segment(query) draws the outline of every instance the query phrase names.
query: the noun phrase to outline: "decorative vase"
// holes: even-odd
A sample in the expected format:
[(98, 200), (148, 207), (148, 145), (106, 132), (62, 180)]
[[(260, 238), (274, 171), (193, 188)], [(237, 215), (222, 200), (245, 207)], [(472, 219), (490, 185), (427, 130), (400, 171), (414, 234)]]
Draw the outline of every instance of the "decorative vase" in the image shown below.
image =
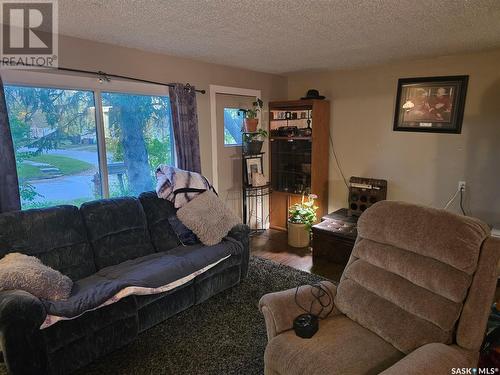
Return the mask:
[(259, 154), (261, 151), (263, 143), (263, 141), (259, 140), (251, 140), (253, 141), (249, 141), (243, 142), (243, 153), (246, 155), (252, 155)]
[(288, 222), (288, 245), (295, 247), (305, 247), (309, 246), (310, 238), (310, 233), (305, 224), (297, 224)]
[(259, 121), (257, 118), (251, 119), (244, 118), (244, 124), (245, 132), (255, 132), (257, 131), (258, 121)]

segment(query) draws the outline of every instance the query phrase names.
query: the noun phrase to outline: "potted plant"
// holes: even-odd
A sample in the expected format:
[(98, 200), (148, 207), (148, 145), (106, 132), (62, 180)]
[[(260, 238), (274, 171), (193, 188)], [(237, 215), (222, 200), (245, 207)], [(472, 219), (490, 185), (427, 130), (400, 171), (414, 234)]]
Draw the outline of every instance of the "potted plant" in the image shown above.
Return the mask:
[(239, 109), (239, 113), (243, 113), (244, 119), (243, 123), (244, 125), (244, 132), (257, 132), (258, 120), (257, 116), (259, 111), (263, 108), (263, 102), (260, 98), (256, 98), (256, 100), (253, 104), (253, 109)]
[(288, 244), (293, 247), (305, 247), (309, 245), (310, 239), (311, 227), (316, 221), (316, 212), (318, 208), (314, 203), (317, 196), (313, 194), (309, 194), (306, 200), (303, 194), (301, 202), (293, 205), (289, 208), (288, 225)]
[(259, 129), (258, 131), (251, 133), (244, 133), (242, 141), (243, 149), (243, 153), (247, 155), (260, 154), (264, 140), (268, 135), (267, 131), (263, 129)]

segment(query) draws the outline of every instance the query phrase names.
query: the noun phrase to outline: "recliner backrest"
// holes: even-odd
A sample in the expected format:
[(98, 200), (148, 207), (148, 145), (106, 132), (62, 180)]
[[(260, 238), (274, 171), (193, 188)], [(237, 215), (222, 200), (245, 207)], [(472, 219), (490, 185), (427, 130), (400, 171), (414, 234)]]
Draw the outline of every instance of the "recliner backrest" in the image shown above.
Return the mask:
[(93, 253), (88, 240), (86, 229), (83, 223), (82, 217), (77, 207), (65, 205), (46, 208), (11, 212), (0, 214), (0, 258), (9, 253), (17, 252), (37, 257), (45, 264), (57, 270), (74, 280), (78, 280), (96, 272)]
[(400, 202), (383, 201), (374, 205), (363, 213), (358, 222), (358, 237), (350, 259), (341, 279), (335, 300), (337, 307), (350, 318), (374, 332), (403, 352), (408, 353), (420, 346), (430, 342), (452, 343), (457, 322), (460, 316), (477, 267), (482, 245), (489, 234), (489, 228), (479, 220), (461, 216), (441, 210)]

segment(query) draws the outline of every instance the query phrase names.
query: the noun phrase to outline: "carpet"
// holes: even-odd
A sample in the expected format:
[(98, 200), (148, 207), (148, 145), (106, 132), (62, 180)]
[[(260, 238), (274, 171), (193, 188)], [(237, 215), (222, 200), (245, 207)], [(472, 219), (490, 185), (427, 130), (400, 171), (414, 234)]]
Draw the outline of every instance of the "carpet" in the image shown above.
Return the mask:
[(241, 284), (218, 294), (201, 304), (190, 308), (174, 316), (143, 333), (132, 343), (94, 362), (77, 372), (77, 374), (131, 374), (148, 374), (197, 375), (223, 374), (254, 375), (263, 374), (263, 357), (267, 339), (264, 320), (258, 309), (258, 301), (264, 294), (322, 280), (324, 278), (256, 257), (251, 257), (248, 276)]

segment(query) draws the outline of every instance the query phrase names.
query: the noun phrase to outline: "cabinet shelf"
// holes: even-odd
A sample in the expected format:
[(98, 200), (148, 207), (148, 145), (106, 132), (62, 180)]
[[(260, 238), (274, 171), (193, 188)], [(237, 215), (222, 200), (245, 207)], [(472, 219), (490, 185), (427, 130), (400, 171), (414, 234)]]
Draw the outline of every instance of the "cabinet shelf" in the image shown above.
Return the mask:
[(295, 121), (306, 121), (309, 119), (305, 118), (297, 118), (293, 119), (270, 119), (271, 122), (278, 122)]
[(279, 140), (286, 140), (291, 142), (295, 140), (307, 140), (311, 141), (312, 140), (312, 136), (295, 136), (291, 137), (283, 136), (271, 136), (270, 139), (270, 141)]

